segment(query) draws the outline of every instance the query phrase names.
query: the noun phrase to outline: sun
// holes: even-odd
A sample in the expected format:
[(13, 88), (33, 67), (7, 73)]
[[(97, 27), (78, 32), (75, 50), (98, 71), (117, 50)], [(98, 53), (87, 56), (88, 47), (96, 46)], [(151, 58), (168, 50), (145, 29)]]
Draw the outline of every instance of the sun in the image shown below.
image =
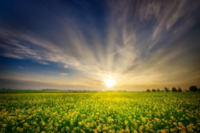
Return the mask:
[(105, 85), (110, 88), (114, 86), (115, 84), (115, 83), (114, 79), (108, 79), (104, 81)]

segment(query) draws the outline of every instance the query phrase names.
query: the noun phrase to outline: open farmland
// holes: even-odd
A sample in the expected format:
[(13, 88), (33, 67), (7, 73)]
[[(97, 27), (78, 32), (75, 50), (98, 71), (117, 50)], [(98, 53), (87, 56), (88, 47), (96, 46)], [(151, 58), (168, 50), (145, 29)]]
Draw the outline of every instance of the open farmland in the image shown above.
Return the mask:
[(102, 132), (118, 132), (116, 133), (125, 132), (127, 133), (132, 132), (181, 132), (200, 132), (200, 97), (199, 93), (168, 93), (164, 92), (156, 93), (151, 93), (143, 92), (139, 93), (113, 92), (98, 92), (94, 93), (20, 93), (0, 94), (0, 132), (43, 132), (41, 133), (50, 132), (95, 132), (93, 133)]

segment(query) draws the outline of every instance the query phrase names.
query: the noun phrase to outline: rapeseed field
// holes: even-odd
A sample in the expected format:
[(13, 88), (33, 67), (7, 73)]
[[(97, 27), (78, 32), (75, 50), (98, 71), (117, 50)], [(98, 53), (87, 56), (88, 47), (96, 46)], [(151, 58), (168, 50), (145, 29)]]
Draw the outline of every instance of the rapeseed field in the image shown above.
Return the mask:
[(128, 133), (157, 132), (161, 133), (174, 132), (180, 132), (184, 133), (189, 132), (200, 132), (200, 93), (171, 93), (161, 92), (153, 93), (143, 92), (139, 93), (117, 92), (93, 92), (89, 93), (34, 93), (0, 94), (0, 133), (9, 132), (17, 133), (21, 132), (36, 133), (62, 133), (66, 132), (75, 133)]

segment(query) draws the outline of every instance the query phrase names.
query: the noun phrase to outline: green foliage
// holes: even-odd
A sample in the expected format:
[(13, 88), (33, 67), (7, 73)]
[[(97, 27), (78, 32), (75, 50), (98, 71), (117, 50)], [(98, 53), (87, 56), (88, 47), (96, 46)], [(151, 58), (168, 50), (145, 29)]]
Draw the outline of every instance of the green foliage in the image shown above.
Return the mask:
[(178, 92), (182, 92), (182, 90), (179, 86)]
[(147, 89), (146, 92), (151, 92), (151, 90), (149, 89)]
[(193, 92), (199, 91), (198, 90), (197, 86), (192, 86), (188, 89)]
[(197, 93), (156, 93), (140, 92), (136, 93), (120, 92), (109, 92), (105, 93), (100, 92), (96, 93), (18, 93), (0, 94), (0, 133), (8, 132), (11, 133), (25, 132), (29, 133), (34, 132), (48, 133), (53, 132), (58, 132), (62, 133), (67, 132), (114, 132), (121, 132), (125, 133), (134, 132), (200, 132), (200, 105), (199, 107), (200, 99), (200, 95)]
[(156, 92), (156, 89), (152, 89), (152, 92)]
[(166, 92), (170, 92), (169, 88), (165, 87), (164, 89)]
[(174, 86), (172, 89), (172, 92), (177, 92), (177, 90)]

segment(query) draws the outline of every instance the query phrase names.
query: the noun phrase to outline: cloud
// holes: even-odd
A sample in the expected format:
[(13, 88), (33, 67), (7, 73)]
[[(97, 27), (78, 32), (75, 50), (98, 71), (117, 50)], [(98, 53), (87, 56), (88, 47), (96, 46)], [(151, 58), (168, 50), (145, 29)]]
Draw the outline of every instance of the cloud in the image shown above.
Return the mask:
[(35, 90), (40, 89), (38, 90), (45, 89), (53, 89), (70, 90), (91, 90), (96, 89), (96, 90), (100, 88), (93, 88), (84, 84), (68, 83), (63, 84), (55, 82), (52, 83), (48, 82), (44, 82), (32, 80), (16, 79), (12, 79), (0, 78), (0, 86), (3, 86), (4, 88), (15, 89), (29, 90), (30, 89)]
[[(185, 35), (198, 21), (199, 17), (198, 12), (199, 2), (186, 0), (180, 1), (166, 1), (162, 2), (158, 1), (125, 1), (107, 1), (105, 10), (100, 3), (97, 8), (103, 12), (98, 18), (94, 12), (96, 11), (91, 3), (86, 3), (81, 6), (82, 8), (78, 10), (77, 7), (70, 6), (71, 3), (64, 5), (61, 3), (57, 3), (58, 8), (53, 8), (55, 3), (50, 3), (46, 6), (42, 4), (39, 7), (36, 2), (31, 6), (32, 12), (24, 7), (29, 5), (20, 5), (19, 14), (12, 9), (10, 14), (4, 15), (0, 24), (5, 25), (0, 27), (0, 48), (3, 49), (0, 55), (20, 59), (31, 59), (43, 64), (47, 65), (51, 62), (60, 64), (67, 69), (72, 69), (80, 73), (89, 79), (95, 81), (99, 84), (107, 75), (111, 75), (117, 79), (122, 84), (128, 83), (135, 84), (162, 82), (170, 82), (170, 79), (177, 78), (181, 79), (181, 76), (186, 75), (192, 71), (198, 71), (198, 69), (194, 70), (194, 66), (186, 64), (196, 57), (191, 52), (197, 44), (193, 42), (192, 46), (186, 46), (189, 44), (182, 44), (175, 42)], [(10, 17), (19, 15), (14, 24), (11, 22)], [(188, 54), (188, 58), (182, 58), (180, 57)], [(68, 73), (60, 73), (60, 75), (66, 76)], [(176, 71), (174, 73), (168, 74), (172, 71)], [(25, 12), (29, 12), (27, 15)], [(191, 50), (186, 49), (191, 48)], [(83, 80), (82, 82), (87, 82)]]
[(66, 76), (69, 74), (65, 73), (60, 73), (60, 75), (65, 77)]

